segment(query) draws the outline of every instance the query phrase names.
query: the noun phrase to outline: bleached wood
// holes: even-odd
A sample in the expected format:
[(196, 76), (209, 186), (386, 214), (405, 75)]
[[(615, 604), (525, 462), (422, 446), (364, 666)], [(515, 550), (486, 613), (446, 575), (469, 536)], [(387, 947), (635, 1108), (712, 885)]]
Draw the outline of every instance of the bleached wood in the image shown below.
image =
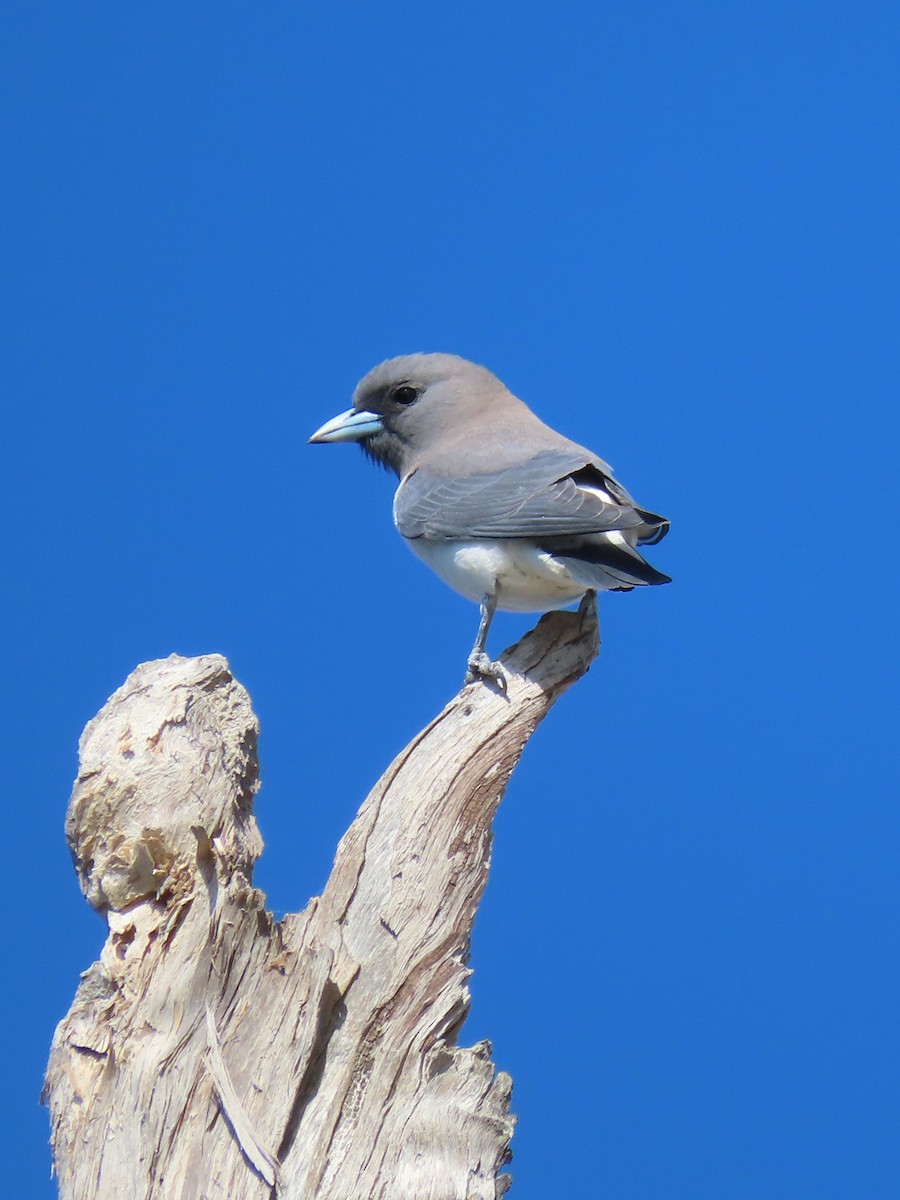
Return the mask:
[(570, 613), (554, 613), (502, 658), (510, 682), (505, 696), (480, 683), (464, 688), (388, 767), (342, 840), (325, 891), (302, 912), (275, 923), (250, 878), (262, 846), (251, 808), (257, 787), (257, 723), (247, 695), (221, 657), (172, 658), (139, 666), (85, 730), (66, 828), (84, 894), (109, 922), (101, 959), (89, 968), (53, 1040), (45, 1087), (62, 1200), (443, 1200), (493, 1200), (505, 1192), (510, 1177), (501, 1173), (513, 1128), (509, 1076), (494, 1071), (487, 1042), (466, 1049), (455, 1042), (469, 1005), (467, 956), (472, 925), (489, 867), (492, 818), (525, 742), (560, 693), (586, 671), (598, 648), (596, 625)]

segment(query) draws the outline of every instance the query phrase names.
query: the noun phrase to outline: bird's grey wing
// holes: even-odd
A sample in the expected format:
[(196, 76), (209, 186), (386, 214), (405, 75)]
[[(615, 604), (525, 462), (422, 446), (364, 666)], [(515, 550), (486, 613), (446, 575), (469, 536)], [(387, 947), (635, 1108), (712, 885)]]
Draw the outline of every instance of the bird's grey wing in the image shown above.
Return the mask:
[(619, 530), (634, 530), (638, 542), (658, 540), (667, 530), (667, 521), (638, 507), (601, 461), (567, 451), (546, 451), (502, 471), (457, 477), (441, 476), (421, 467), (402, 481), (395, 498), (394, 515), (398, 530), (407, 538), (427, 537), (452, 539), (506, 537), (537, 537), (577, 535)]

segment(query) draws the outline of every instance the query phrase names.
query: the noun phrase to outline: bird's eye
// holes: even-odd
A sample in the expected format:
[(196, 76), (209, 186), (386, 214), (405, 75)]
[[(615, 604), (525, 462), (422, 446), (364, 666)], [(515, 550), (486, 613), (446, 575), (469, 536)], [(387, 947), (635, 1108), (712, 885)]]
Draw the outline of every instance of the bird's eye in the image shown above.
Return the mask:
[(416, 388), (408, 384), (401, 384), (392, 392), (392, 399), (402, 405), (408, 405), (414, 402), (417, 398), (419, 393)]

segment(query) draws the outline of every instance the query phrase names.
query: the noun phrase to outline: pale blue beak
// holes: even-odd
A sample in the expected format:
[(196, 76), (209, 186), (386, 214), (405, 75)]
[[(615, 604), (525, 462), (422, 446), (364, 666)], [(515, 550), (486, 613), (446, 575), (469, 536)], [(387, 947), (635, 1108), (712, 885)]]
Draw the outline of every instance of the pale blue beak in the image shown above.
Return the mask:
[(377, 414), (364, 410), (350, 409), (329, 420), (313, 433), (308, 443), (317, 443), (357, 441), (379, 432), (384, 428), (381, 419)]

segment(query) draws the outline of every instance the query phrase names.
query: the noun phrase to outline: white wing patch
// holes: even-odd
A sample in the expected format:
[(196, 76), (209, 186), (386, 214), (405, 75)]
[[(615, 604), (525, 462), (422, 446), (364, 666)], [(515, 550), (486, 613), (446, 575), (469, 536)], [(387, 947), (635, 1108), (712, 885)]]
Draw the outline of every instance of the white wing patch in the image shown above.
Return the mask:
[(589, 541), (598, 541), (603, 540), (626, 549), (635, 549), (637, 540), (636, 530), (628, 529), (623, 531), (613, 530), (602, 531), (595, 534), (590, 535)]
[(616, 504), (617, 502), (606, 490), (599, 486), (589, 485), (578, 483), (577, 486), (579, 491), (593, 495), (606, 504)]

